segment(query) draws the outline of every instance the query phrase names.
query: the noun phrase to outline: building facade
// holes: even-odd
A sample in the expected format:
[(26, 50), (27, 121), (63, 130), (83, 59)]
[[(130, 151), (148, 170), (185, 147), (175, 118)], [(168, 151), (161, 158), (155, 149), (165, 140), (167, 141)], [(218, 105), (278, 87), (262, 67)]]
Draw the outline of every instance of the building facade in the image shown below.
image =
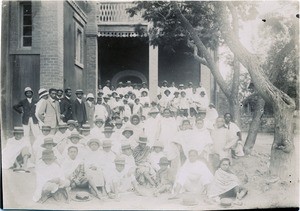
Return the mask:
[(164, 80), (173, 81), (177, 84), (192, 81), (195, 85), (201, 81), (212, 101), (216, 103), (216, 85), (209, 71), (192, 58), (182, 53), (180, 48), (174, 53), (168, 52), (158, 46), (154, 47), (149, 44), (149, 35), (136, 33), (136, 25), (147, 30), (151, 27), (151, 23), (145, 22), (140, 15), (129, 17), (125, 10), (133, 5), (129, 2), (87, 1), (65, 0), (67, 1), (2, 1), (2, 32), (1, 41), (2, 45), (1, 72), (1, 102), (2, 130), (5, 137), (10, 134), (13, 126), (21, 125), (21, 118), (11, 107), (24, 97), (23, 89), (29, 85), (34, 91), (34, 98), (38, 97), (37, 93), (40, 88), (65, 88), (69, 87), (73, 90), (80, 88), (86, 92), (97, 93), (98, 85), (109, 79), (114, 85), (121, 81), (131, 80), (136, 83), (148, 82), (152, 99), (156, 97), (158, 84)]

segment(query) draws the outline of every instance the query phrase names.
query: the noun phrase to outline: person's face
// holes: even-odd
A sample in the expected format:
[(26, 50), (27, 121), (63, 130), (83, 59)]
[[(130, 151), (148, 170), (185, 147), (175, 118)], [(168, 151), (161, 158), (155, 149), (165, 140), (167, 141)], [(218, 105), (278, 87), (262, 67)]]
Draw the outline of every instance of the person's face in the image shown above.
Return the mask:
[(141, 121), (145, 121), (145, 116), (141, 116)]
[(50, 132), (50, 130), (48, 129), (42, 129), (43, 136), (44, 134), (45, 136), (49, 134)]
[(198, 154), (197, 151), (193, 150), (191, 150), (188, 155), (188, 158), (191, 163), (195, 162), (195, 160), (196, 162), (198, 158)]
[(120, 97), (117, 97), (115, 98), (117, 102), (120, 100)]
[(181, 97), (185, 97), (186, 95), (186, 93), (182, 92), (181, 93)]
[(154, 147), (154, 151), (157, 153), (161, 152), (162, 150), (162, 148), (160, 147)]
[(72, 93), (72, 91), (71, 90), (67, 90), (65, 93), (65, 94), (67, 97), (71, 97)]
[(72, 130), (76, 127), (72, 124), (71, 123), (68, 127), (69, 130), (72, 131), (74, 131)]
[(23, 136), (23, 134), (21, 133), (14, 133), (14, 136), (16, 140), (20, 140)]
[(82, 99), (83, 95), (82, 93), (78, 93), (76, 94), (77, 98)]
[(104, 98), (104, 101), (107, 103), (109, 99), (110, 98)]
[(223, 127), (225, 123), (225, 122), (223, 118), (218, 118), (216, 121), (216, 127), (219, 128)]
[(125, 95), (124, 97), (125, 99), (129, 99), (129, 95)]
[(90, 134), (90, 130), (82, 130), (82, 135), (86, 136)]
[(97, 100), (97, 104), (102, 104), (102, 98), (98, 98)]
[(168, 118), (172, 115), (171, 114), (169, 110), (165, 110), (163, 114), (164, 116), (164, 117)]
[(159, 95), (157, 96), (159, 100), (162, 98), (162, 95)]
[(204, 125), (204, 122), (201, 120), (197, 120), (196, 122), (196, 126), (198, 129), (202, 129)]
[(231, 121), (231, 115), (230, 114), (226, 114), (224, 117), (226, 125), (227, 124)]
[(90, 98), (87, 100), (93, 103), (94, 102), (94, 98)]
[(112, 134), (113, 133), (109, 131), (105, 131), (104, 134), (106, 138), (110, 138)]
[(132, 100), (136, 99), (136, 95), (134, 94), (132, 94), (131, 97)]
[(220, 167), (222, 170), (226, 171), (230, 170), (229, 169), (230, 164), (229, 161), (225, 160), (221, 163)]
[(110, 83), (106, 83), (106, 86), (109, 87), (110, 87)]
[(59, 128), (59, 131), (64, 134), (66, 132), (67, 128)]
[(175, 82), (172, 82), (171, 86), (174, 87), (175, 87)]
[(129, 118), (128, 117), (124, 117), (124, 122), (128, 122)]
[(147, 94), (148, 93), (144, 92), (142, 94), (143, 97), (147, 96)]
[(42, 159), (46, 165), (51, 165), (54, 161), (54, 159), (50, 158), (42, 158)]
[(99, 121), (98, 121), (95, 123), (98, 128), (101, 128), (103, 126), (103, 122)]
[(115, 167), (116, 165), (116, 169), (118, 172), (122, 172), (124, 170), (125, 166), (124, 164), (117, 164), (116, 162)]
[(77, 144), (79, 142), (79, 138), (77, 137), (71, 137), (71, 141), (73, 144)]
[(131, 131), (124, 131), (124, 135), (127, 139), (132, 136), (132, 135)]
[(168, 168), (168, 164), (159, 164), (161, 170), (164, 170)]
[(145, 84), (142, 85), (143, 88), (147, 88), (147, 85)]
[(117, 129), (120, 129), (122, 126), (123, 125), (119, 123), (115, 125)]
[(163, 83), (163, 87), (166, 87), (167, 85), (167, 83)]
[(179, 93), (175, 93), (175, 98), (178, 98), (179, 97)]
[(62, 91), (58, 91), (57, 93), (57, 97), (61, 98), (63, 94), (63, 92)]
[(182, 126), (182, 129), (185, 130), (189, 129), (190, 127), (190, 126), (189, 122), (184, 122)]
[(132, 150), (129, 148), (125, 149), (122, 150), (123, 154), (127, 155), (128, 156), (132, 155)]
[(158, 114), (159, 113), (150, 113), (150, 115), (152, 118), (156, 118)]
[(103, 147), (103, 150), (106, 152), (110, 152), (111, 150), (111, 146), (105, 146), (107, 147)]
[(26, 90), (25, 95), (27, 98), (32, 98), (33, 94), (31, 91), (27, 91)]
[(133, 117), (135, 118), (132, 118), (132, 124), (135, 125), (139, 124), (139, 119), (137, 117)]
[(93, 151), (97, 151), (99, 148), (100, 147), (98, 143), (94, 142), (89, 145), (89, 146), (92, 152)]
[(168, 96), (170, 95), (170, 92), (165, 92), (165, 95)]
[(144, 149), (146, 147), (146, 143), (139, 143), (139, 146), (142, 148), (140, 149)]
[(49, 93), (49, 94), (52, 99), (55, 99), (57, 95), (57, 91), (53, 90)]
[(68, 156), (71, 158), (69, 159), (75, 160), (78, 154), (78, 150), (75, 148), (70, 148), (68, 151)]
[(53, 147), (53, 145), (51, 144), (45, 144), (44, 147), (46, 149), (52, 149)]
[(206, 113), (204, 112), (199, 112), (198, 114), (197, 112), (197, 117), (203, 120), (206, 116)]
[(46, 95), (41, 98), (47, 100), (49, 96), (50, 95)]

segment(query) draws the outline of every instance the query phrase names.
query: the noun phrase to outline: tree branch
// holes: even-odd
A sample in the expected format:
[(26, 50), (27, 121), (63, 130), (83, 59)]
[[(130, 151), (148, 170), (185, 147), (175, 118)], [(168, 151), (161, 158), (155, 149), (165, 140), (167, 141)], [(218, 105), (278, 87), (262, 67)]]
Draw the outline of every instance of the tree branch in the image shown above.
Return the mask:
[(207, 63), (207, 65), (222, 91), (223, 91), (226, 97), (229, 98), (230, 96), (230, 90), (215, 64), (215, 62), (210, 53), (204, 45), (197, 34), (197, 33), (193, 27), (190, 23), (181, 12), (177, 2), (172, 2), (173, 5), (175, 10), (175, 14), (180, 20), (184, 28), (186, 28), (192, 39), (194, 40), (195, 44), (199, 50), (203, 53), (203, 56)]

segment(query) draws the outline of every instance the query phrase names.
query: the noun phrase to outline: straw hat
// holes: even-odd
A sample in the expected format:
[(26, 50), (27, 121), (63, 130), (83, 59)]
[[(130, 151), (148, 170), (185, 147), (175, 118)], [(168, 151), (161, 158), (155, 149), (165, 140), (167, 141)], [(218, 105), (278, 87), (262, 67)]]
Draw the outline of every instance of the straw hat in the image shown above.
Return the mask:
[(88, 192), (80, 191), (75, 194), (71, 194), (73, 195), (71, 197), (73, 201), (82, 202), (86, 202), (92, 200), (92, 198)]
[(90, 125), (88, 124), (83, 124), (81, 130), (88, 131), (90, 131)]
[(13, 133), (24, 133), (24, 131), (23, 127), (14, 127), (14, 129)]
[(125, 165), (125, 158), (121, 155), (119, 155), (115, 158), (114, 163), (117, 164), (121, 164)]
[(53, 147), (57, 145), (56, 142), (55, 144), (52, 137), (48, 137), (44, 139), (44, 143), (40, 145), (42, 146), (41, 147), (45, 148), (45, 145), (50, 144), (54, 145), (53, 146)]
[(123, 136), (125, 132), (126, 131), (130, 131), (132, 135), (133, 133), (133, 131), (131, 127), (127, 126), (128, 127), (125, 127), (122, 133)]
[(75, 137), (81, 139), (82, 138), (78, 132), (76, 131), (72, 132), (71, 133), (68, 137), (69, 138)]
[(72, 125), (71, 124), (75, 126), (77, 125), (77, 122), (74, 120), (68, 120), (67, 123), (68, 125)]
[(122, 141), (121, 148), (123, 150), (128, 149), (132, 149), (130, 143), (127, 141)]
[(92, 93), (88, 93), (86, 97), (86, 99), (91, 98), (95, 99), (93, 98), (95, 98), (93, 94)]
[(164, 147), (161, 141), (155, 141), (153, 145), (153, 147), (159, 147), (163, 148)]
[(43, 125), (42, 128), (42, 130), (51, 130), (51, 126), (47, 125)]
[(110, 140), (104, 140), (102, 146), (104, 148), (111, 147), (112, 145), (112, 141)]
[(230, 198), (222, 198), (220, 201), (220, 205), (224, 207), (230, 207), (232, 204), (233, 200)]
[(103, 133), (108, 132), (112, 132), (110, 133), (114, 132), (113, 128), (109, 126), (105, 126), (104, 129)]
[(41, 89), (40, 88), (38, 92), (39, 98), (40, 99), (45, 96), (49, 94), (49, 93), (46, 89), (42, 88)]
[(30, 87), (26, 87), (24, 90), (24, 94), (25, 93), (29, 91), (33, 93), (32, 89)]
[(141, 143), (147, 143), (148, 141), (147, 137), (145, 136), (140, 136), (138, 141), (136, 142)]
[(95, 138), (90, 139), (87, 143), (87, 144), (89, 147), (91, 143), (97, 143), (100, 147), (101, 144), (99, 140)]
[(104, 120), (101, 118), (98, 117), (94, 120), (95, 124), (96, 122), (100, 122), (104, 123)]
[(156, 107), (152, 107), (148, 113), (149, 114), (155, 113), (159, 113), (159, 111)]
[(75, 94), (83, 94), (84, 93), (82, 89), (77, 89), (75, 92)]
[(50, 159), (48, 160), (52, 159), (56, 159), (56, 156), (55, 156), (53, 151), (48, 149), (44, 150), (42, 153), (42, 157), (40, 158), (45, 159)]
[(59, 123), (58, 128), (67, 128), (68, 127), (67, 123), (61, 122), (63, 123)]

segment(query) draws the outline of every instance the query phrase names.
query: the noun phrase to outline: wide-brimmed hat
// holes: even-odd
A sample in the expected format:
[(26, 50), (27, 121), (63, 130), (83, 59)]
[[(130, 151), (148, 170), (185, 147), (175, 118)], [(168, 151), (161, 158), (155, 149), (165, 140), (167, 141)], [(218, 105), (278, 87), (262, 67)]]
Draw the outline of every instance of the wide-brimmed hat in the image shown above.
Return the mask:
[(159, 147), (164, 148), (163, 143), (160, 141), (155, 141), (152, 147)]
[(121, 164), (125, 165), (126, 161), (125, 163), (125, 157), (121, 155), (119, 155), (114, 159), (114, 163), (117, 164)]
[(193, 83), (192, 82), (188, 82), (188, 85), (193, 85)]
[(167, 157), (161, 157), (158, 164), (163, 164), (161, 165), (166, 164), (170, 164), (169, 159), (168, 161)]
[(45, 96), (49, 94), (48, 90), (47, 90), (43, 88), (41, 88), (41, 90), (40, 88), (38, 92), (39, 96), (39, 100), (40, 99)]
[(114, 132), (113, 128), (109, 126), (105, 126), (104, 129), (103, 133), (108, 132)]
[(103, 98), (107, 99), (111, 98), (107, 95), (103, 96)]
[(71, 132), (71, 134), (66, 138), (71, 138), (75, 137), (81, 139), (82, 137), (80, 135), (77, 131), (73, 131), (75, 132)]
[(29, 91), (33, 93), (33, 89), (32, 91), (31, 87), (27, 87), (24, 89), (24, 93), (25, 93)]
[(61, 123), (59, 123), (58, 128), (67, 128), (68, 127), (67, 123), (63, 122)]
[(97, 143), (100, 147), (101, 144), (99, 140), (95, 138), (90, 139), (87, 143), (88, 147), (91, 143)]
[(122, 85), (124, 83), (120, 81), (120, 82), (117, 83), (120, 85)]
[(101, 118), (97, 117), (94, 121), (95, 123), (98, 122), (103, 122), (104, 124), (104, 120)]
[(140, 136), (137, 142), (140, 143), (147, 143), (148, 141), (148, 140), (146, 136)]
[(102, 144), (103, 149), (104, 148), (113, 146), (112, 145), (112, 141), (110, 140), (104, 140)]
[(126, 84), (131, 84), (131, 81), (127, 81)]
[(125, 131), (129, 131), (133, 134), (134, 133), (132, 128), (128, 126), (126, 127), (125, 127), (122, 133), (122, 135), (124, 135)]
[(41, 144), (41, 148), (42, 146), (44, 149), (46, 144), (50, 144), (54, 146), (53, 147), (57, 145), (56, 142), (55, 144), (52, 137), (46, 137), (48, 138), (44, 138), (44, 142), (45, 143)]
[(77, 124), (78, 123), (74, 120), (68, 120), (67, 123), (68, 125), (73, 124), (75, 127)]
[(232, 204), (233, 200), (230, 198), (222, 198), (220, 201), (220, 205), (224, 207), (230, 207)]
[(206, 108), (202, 107), (198, 107), (197, 110), (198, 113), (206, 113), (207, 112)]
[(184, 84), (179, 84), (179, 87), (184, 87)]
[(90, 129), (90, 125), (88, 124), (83, 124), (81, 130), (84, 131), (89, 131)]
[(92, 93), (88, 93), (86, 97), (86, 99), (91, 98), (95, 99), (93, 98), (95, 98), (93, 94)]
[(77, 89), (75, 92), (75, 94), (81, 94), (79, 93), (83, 94), (84, 93), (82, 89)]
[(159, 111), (156, 107), (152, 107), (148, 113), (149, 114), (155, 113), (159, 113)]
[(121, 149), (123, 150), (128, 149), (132, 149), (129, 141), (125, 140), (122, 140), (124, 141), (120, 141), (122, 142), (121, 145)]
[(13, 133), (24, 133), (24, 131), (23, 127), (16, 127), (18, 126), (14, 127), (14, 129)]
[(43, 125), (42, 128), (42, 130), (51, 130), (51, 126), (47, 125)]
[(46, 149), (42, 151), (42, 154), (41, 159), (56, 159), (56, 155), (55, 157), (53, 150)]

